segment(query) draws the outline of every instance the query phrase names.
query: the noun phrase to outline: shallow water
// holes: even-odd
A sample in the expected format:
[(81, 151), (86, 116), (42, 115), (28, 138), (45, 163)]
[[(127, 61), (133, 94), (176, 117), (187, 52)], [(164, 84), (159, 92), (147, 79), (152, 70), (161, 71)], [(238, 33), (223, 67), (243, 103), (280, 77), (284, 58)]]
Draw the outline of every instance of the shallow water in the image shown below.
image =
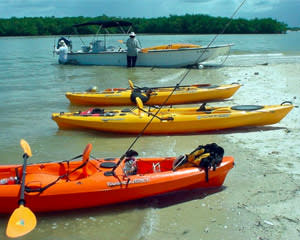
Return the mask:
[[(231, 67), (245, 67), (266, 64), (287, 63), (300, 62), (300, 33), (294, 32), (282, 35), (222, 35), (214, 44), (234, 43), (229, 58), (222, 57), (212, 62), (207, 63), (205, 68), (201, 70), (145, 68), (128, 69), (121, 67), (81, 66), (62, 66), (57, 64), (57, 58), (52, 55), (53, 42), (58, 38), (50, 37), (33, 37), (0, 38), (0, 110), (1, 114), (0, 123), (0, 164), (22, 163), (22, 151), (19, 145), (19, 141), (22, 137), (29, 142), (33, 155), (31, 162), (67, 160), (81, 153), (87, 143), (92, 143), (94, 147), (92, 153), (93, 157), (100, 157), (121, 156), (134, 140), (135, 136), (101, 133), (93, 131), (69, 131), (59, 130), (51, 117), (51, 112), (72, 111), (86, 108), (75, 106), (71, 106), (63, 94), (67, 91), (81, 91), (95, 85), (100, 89), (116, 87), (128, 87), (128, 78), (140, 86), (159, 86), (175, 84), (181, 80), (185, 73), (190, 71), (182, 84), (201, 83), (207, 83), (218, 84), (234, 82), (240, 79), (227, 73)], [(158, 221), (156, 198), (148, 200), (138, 201), (110, 206), (62, 213), (38, 214), (38, 226), (34, 231), (23, 239), (53, 239), (54, 235), (58, 239), (85, 239), (87, 235), (92, 239), (111, 239), (117, 237), (121, 239), (137, 238), (145, 234), (151, 234), (152, 228)], [(213, 142), (221, 142), (222, 134), (209, 133), (186, 136), (144, 136), (139, 139), (133, 148), (142, 156), (174, 156), (192, 151), (197, 145)], [(204, 45), (209, 43), (214, 35), (145, 35), (138, 36), (144, 47), (175, 42), (187, 42)], [(0, 216), (0, 238), (5, 239), (4, 232), (8, 216)], [(181, 203), (174, 203), (170, 197), (159, 199), (166, 205), (174, 206)], [(201, 199), (201, 194), (196, 194), (195, 199)], [(187, 198), (178, 197), (184, 202), (188, 202)], [(223, 67), (217, 66), (226, 59)], [(233, 104), (229, 101), (224, 104)]]

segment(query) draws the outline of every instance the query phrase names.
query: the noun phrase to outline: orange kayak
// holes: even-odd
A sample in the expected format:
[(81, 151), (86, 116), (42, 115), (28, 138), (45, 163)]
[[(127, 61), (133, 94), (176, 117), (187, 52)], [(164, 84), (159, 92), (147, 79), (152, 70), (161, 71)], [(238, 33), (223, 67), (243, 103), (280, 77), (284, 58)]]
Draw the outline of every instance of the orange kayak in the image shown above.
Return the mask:
[[(219, 165), (214, 168), (204, 169), (198, 166), (189, 166), (177, 168), (174, 163), (178, 164), (178, 158), (174, 157), (136, 158), (136, 174), (127, 176), (124, 172), (125, 163), (118, 158), (107, 158), (91, 159), (84, 157), (85, 160), (74, 160), (58, 162), (50, 162), (27, 165), (25, 185), (25, 196), (26, 206), (35, 212), (41, 212), (66, 210), (90, 207), (116, 203), (143, 198), (180, 190), (199, 188), (207, 188), (220, 187), (223, 183), (227, 174), (234, 164), (234, 159), (230, 156), (222, 157)], [(4, 183), (3, 179), (15, 179), (13, 181), (0, 185), (0, 213), (10, 213), (17, 208), (19, 199), (23, 165), (19, 165), (4, 165), (0, 166), (0, 182)], [(87, 147), (91, 151), (91, 146), (89, 143)], [(86, 156), (85, 152), (82, 156)]]

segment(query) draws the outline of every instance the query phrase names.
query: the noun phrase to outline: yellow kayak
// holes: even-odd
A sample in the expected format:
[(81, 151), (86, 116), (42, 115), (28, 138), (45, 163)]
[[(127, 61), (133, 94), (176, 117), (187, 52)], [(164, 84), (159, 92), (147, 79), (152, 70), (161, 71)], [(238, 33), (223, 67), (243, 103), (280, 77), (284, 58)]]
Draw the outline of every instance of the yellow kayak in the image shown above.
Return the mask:
[(141, 98), (144, 104), (149, 105), (166, 105), (183, 104), (216, 100), (220, 100), (230, 98), (240, 87), (238, 83), (219, 85), (204, 84), (186, 85), (177, 87), (167, 102), (165, 102), (173, 90), (175, 86), (171, 87), (163, 87), (141, 88), (134, 86), (129, 79), (130, 88), (115, 88), (109, 89), (99, 92), (67, 92), (66, 96), (72, 104), (81, 105), (108, 106), (135, 105), (135, 98), (137, 97)]
[(154, 118), (143, 134), (183, 134), (224, 129), (247, 126), (257, 126), (268, 125), (277, 123), (287, 115), (292, 110), (293, 106), (290, 102), (285, 102), (280, 105), (269, 105), (265, 106), (253, 105), (241, 105), (230, 107), (206, 107), (204, 103), (200, 107), (178, 108), (163, 108), (157, 113), (158, 109), (153, 107), (143, 108), (141, 101), (138, 99), (139, 108), (118, 110), (107, 110), (96, 108), (92, 108), (84, 112), (66, 113), (53, 113), (52, 118), (61, 129), (75, 129), (79, 128), (92, 129), (107, 132), (137, 134), (141, 132), (149, 121)]

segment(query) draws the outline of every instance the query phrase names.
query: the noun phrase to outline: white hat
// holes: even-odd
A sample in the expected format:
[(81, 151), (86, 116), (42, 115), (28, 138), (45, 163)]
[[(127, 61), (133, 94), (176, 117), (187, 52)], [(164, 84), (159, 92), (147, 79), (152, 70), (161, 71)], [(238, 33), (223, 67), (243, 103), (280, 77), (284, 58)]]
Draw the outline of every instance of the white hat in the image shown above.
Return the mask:
[(64, 45), (66, 43), (62, 40), (60, 40), (59, 43), (60, 45)]
[(129, 36), (131, 36), (135, 37), (137, 35), (133, 32), (131, 32)]

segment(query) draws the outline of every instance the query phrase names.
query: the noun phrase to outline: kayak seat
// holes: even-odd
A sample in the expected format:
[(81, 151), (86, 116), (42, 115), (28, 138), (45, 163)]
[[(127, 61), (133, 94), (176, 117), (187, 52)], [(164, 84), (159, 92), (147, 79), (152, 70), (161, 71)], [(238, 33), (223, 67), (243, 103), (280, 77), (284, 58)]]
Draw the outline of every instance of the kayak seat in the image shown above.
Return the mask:
[(89, 113), (92, 114), (100, 114), (98, 115), (104, 114), (105, 111), (103, 110), (105, 109), (95, 108)]
[(205, 103), (201, 104), (201, 106), (195, 111), (200, 112), (198, 111), (206, 112), (210, 110), (206, 109), (206, 104), (208, 103)]
[(155, 161), (143, 160), (139, 159), (137, 162), (137, 174), (149, 174), (158, 172), (171, 171), (172, 169), (173, 163), (173, 159), (168, 159), (161, 161)]
[(97, 168), (89, 162), (87, 162), (87, 164), (81, 168), (80, 168), (73, 172), (69, 171), (71, 172), (70, 174), (66, 176), (66, 179), (70, 181), (74, 181), (85, 178), (92, 175), (97, 172)]
[[(85, 166), (78, 169), (73, 172), (71, 171), (74, 170), (79, 165), (77, 164), (75, 168), (71, 167), (68, 172), (64, 171), (61, 171), (61, 167), (59, 172), (58, 170), (56, 175), (55, 173), (51, 174), (51, 171), (43, 173), (39, 172), (26, 174), (26, 184), (25, 189), (27, 194), (33, 194), (40, 193), (44, 191), (53, 185), (58, 183), (72, 181), (76, 181), (87, 177), (94, 174), (98, 170), (91, 163), (87, 162)], [(62, 175), (58, 174), (60, 173), (64, 173)], [(67, 173), (69, 172), (70, 174)]]

